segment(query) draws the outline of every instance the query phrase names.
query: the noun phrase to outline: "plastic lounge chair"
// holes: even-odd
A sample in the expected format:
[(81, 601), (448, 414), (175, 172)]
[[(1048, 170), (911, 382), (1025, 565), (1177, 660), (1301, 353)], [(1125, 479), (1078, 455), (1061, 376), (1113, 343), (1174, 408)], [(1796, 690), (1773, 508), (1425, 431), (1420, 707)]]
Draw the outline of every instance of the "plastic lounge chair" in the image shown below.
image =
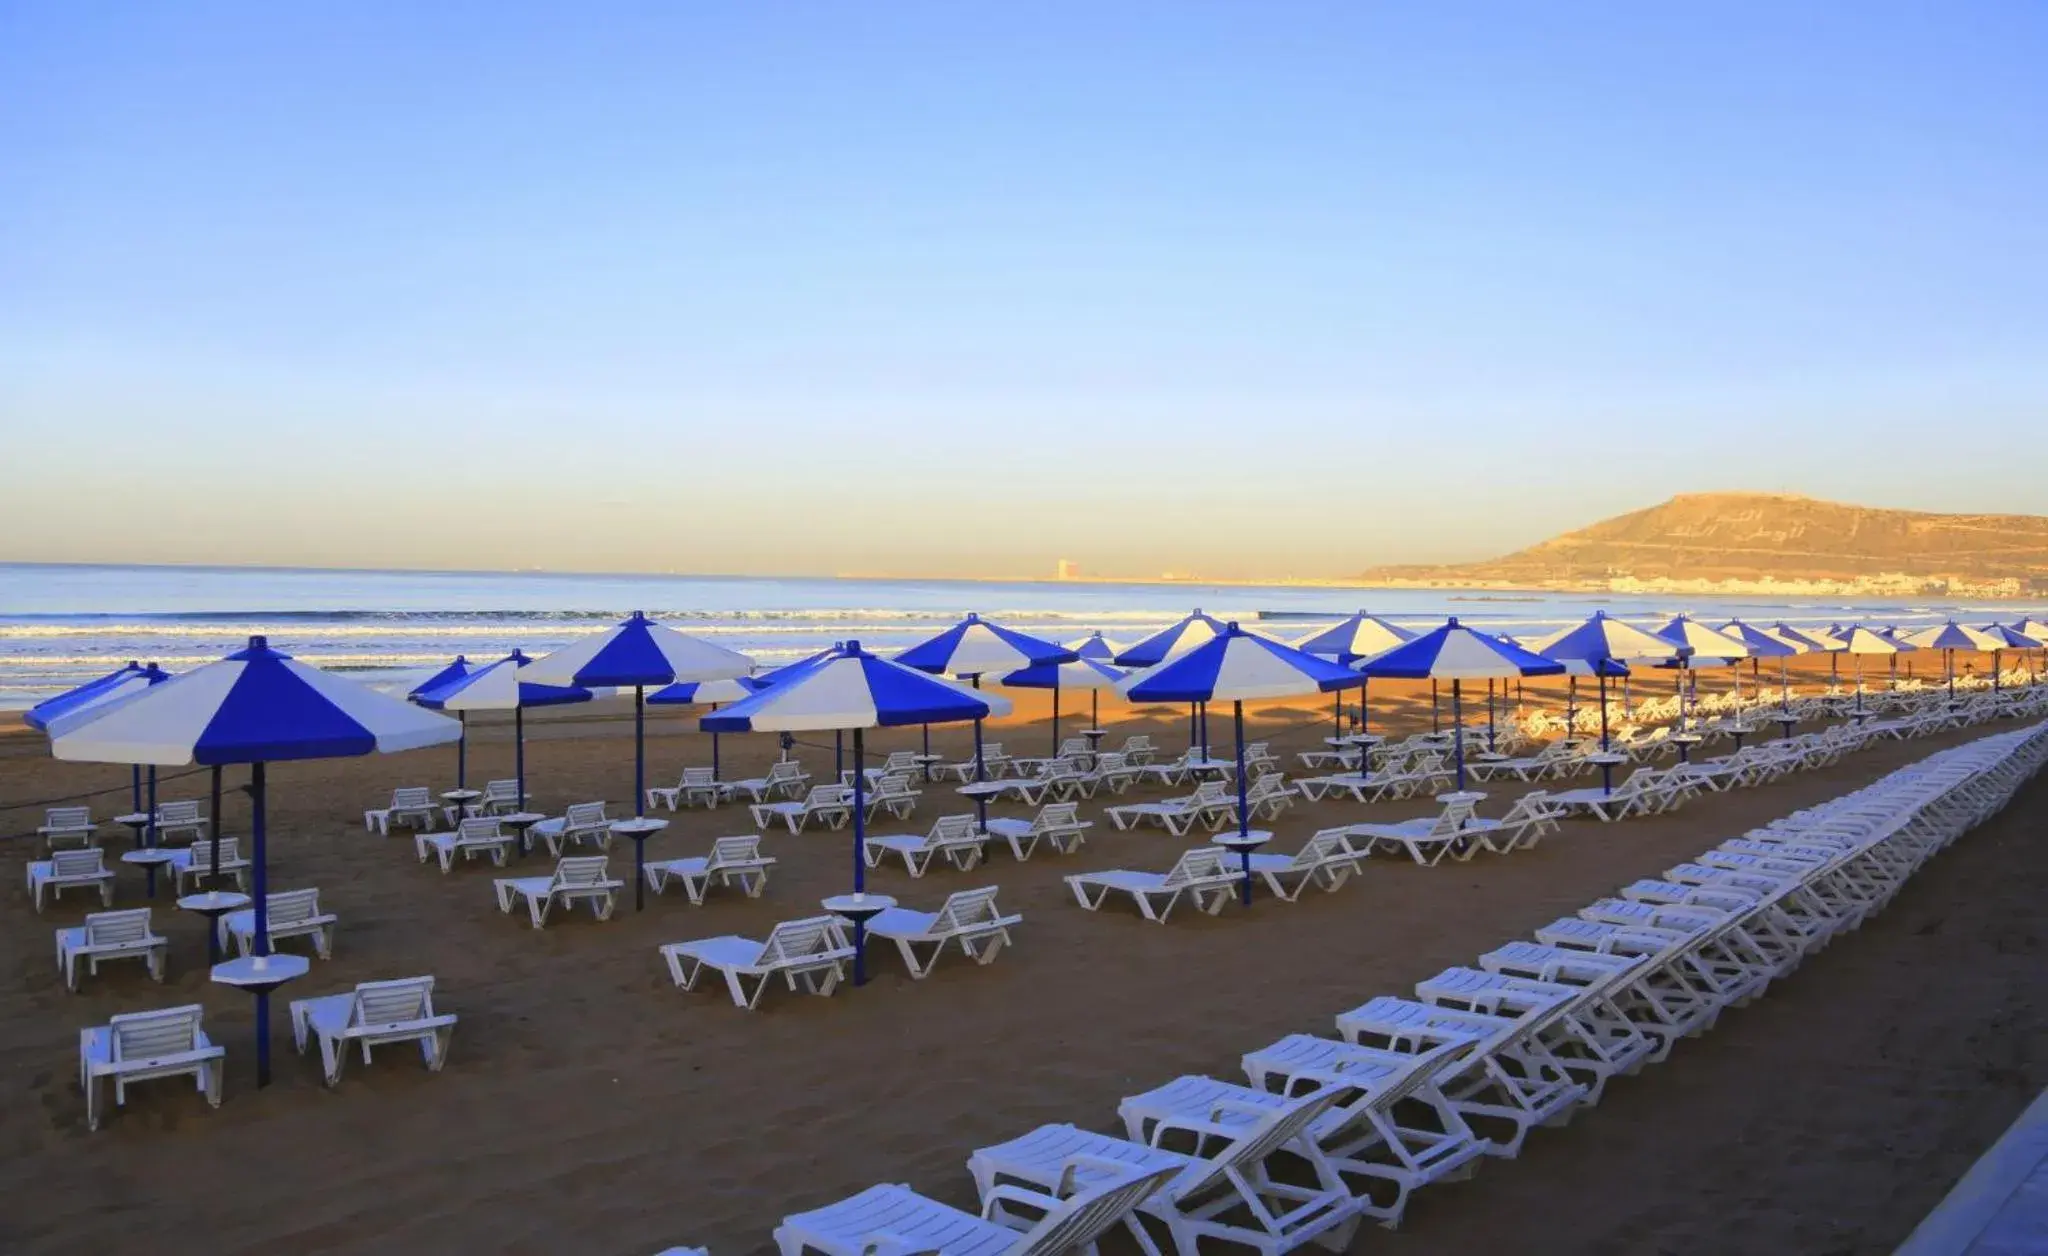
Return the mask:
[(509, 850), (519, 838), (503, 830), (500, 819), (493, 815), (462, 818), (457, 829), (450, 832), (422, 832), (415, 835), (416, 852), (420, 863), (437, 856), (443, 874), (450, 872), (458, 852), (466, 861), (481, 855), (488, 856), (495, 866), (503, 867)]
[[(918, 980), (929, 973), (949, 943), (957, 942), (962, 952), (980, 965), (989, 964), (1010, 940), (1008, 927), (1021, 922), (1021, 915), (1003, 916), (995, 903), (997, 886), (954, 892), (935, 913), (899, 907), (888, 908), (870, 919), (865, 926), (868, 935), (894, 940), (912, 977)], [(920, 959), (918, 947), (930, 947), (929, 954)]]
[(155, 812), (155, 840), (158, 845), (167, 844), (175, 835), (191, 842), (205, 836), (209, 821), (199, 813), (199, 801), (192, 800), (162, 802)]
[(1250, 856), (1251, 872), (1262, 879), (1275, 896), (1285, 901), (1295, 901), (1307, 886), (1314, 883), (1327, 892), (1336, 890), (1352, 875), (1361, 871), (1360, 862), (1365, 856), (1350, 845), (1345, 828), (1319, 830), (1296, 854), (1255, 853)]
[(519, 780), (513, 779), (488, 780), (481, 796), (469, 804), (469, 813), (475, 815), (497, 815), (510, 814), (520, 809), (520, 795)]
[(1040, 840), (1047, 841), (1059, 854), (1072, 854), (1080, 848), (1092, 823), (1078, 819), (1078, 806), (1072, 802), (1055, 802), (1044, 805), (1030, 821), (999, 817), (988, 821), (986, 831), (989, 837), (1007, 842), (1014, 858), (1021, 862), (1028, 860)]
[[(880, 1253), (934, 1252), (952, 1256), (1061, 1256), (1070, 1252), (1094, 1252), (1096, 1240), (1113, 1226), (1127, 1221), (1132, 1211), (1178, 1172), (1176, 1166), (1134, 1167), (1079, 1156), (1066, 1167), (1061, 1180), (1045, 1194), (1015, 1186), (997, 1187), (980, 1217), (929, 1199), (902, 1185), (879, 1185), (827, 1207), (788, 1216), (773, 1234), (782, 1256), (814, 1252), (829, 1256), (876, 1256)], [(1100, 1178), (1084, 1188), (1077, 1185), (1074, 1174), (1084, 1168), (1095, 1170)]]
[(438, 810), (427, 787), (401, 787), (393, 790), (389, 804), (385, 807), (364, 810), (365, 831), (373, 831), (388, 836), (392, 823), (406, 824), (417, 829), (433, 830)]
[(1107, 808), (1107, 814), (1117, 829), (1126, 830), (1146, 821), (1157, 822), (1175, 837), (1185, 836), (1197, 821), (1207, 821), (1212, 829), (1231, 816), (1235, 803), (1222, 782), (1211, 781), (1200, 784), (1194, 794), (1159, 802), (1118, 805)]
[(793, 760), (780, 760), (771, 765), (765, 776), (737, 780), (722, 787), (728, 797), (746, 796), (750, 801), (758, 803), (779, 798), (795, 798), (801, 796), (810, 779), (799, 761)]
[(1171, 870), (1165, 873), (1119, 870), (1071, 875), (1065, 878), (1081, 906), (1088, 910), (1098, 910), (1111, 892), (1129, 894), (1145, 919), (1164, 924), (1183, 893), (1191, 898), (1198, 909), (1213, 916), (1234, 896), (1242, 882), (1242, 872), (1225, 866), (1222, 848), (1210, 847), (1185, 851)]
[(1136, 766), (1143, 766), (1151, 761), (1157, 754), (1157, 749), (1148, 734), (1129, 735), (1117, 752), (1125, 757), (1128, 762)]
[(238, 889), (243, 888), (251, 862), (239, 854), (238, 839), (230, 837), (218, 838), (219, 865), (214, 865), (215, 841), (199, 841), (189, 847), (170, 851), (170, 862), (165, 866), (173, 876), (175, 886), (181, 895), (193, 883), (220, 877), (230, 877)]
[(885, 809), (897, 819), (907, 819), (913, 812), (921, 792), (912, 787), (909, 776), (900, 774), (889, 774), (879, 778), (871, 791), (864, 792), (864, 802), (867, 818), (872, 819), (878, 811)]
[(702, 906), (709, 888), (715, 883), (721, 886), (738, 884), (748, 897), (757, 899), (763, 891), (775, 859), (760, 853), (760, 838), (751, 834), (716, 838), (709, 856), (687, 857), (648, 862), (645, 867), (648, 886), (657, 894), (665, 892), (669, 880), (681, 882), (691, 905)]
[(1606, 822), (1623, 819), (1650, 803), (1650, 788), (1663, 778), (1663, 770), (1648, 766), (1639, 766), (1611, 792), (1600, 788), (1583, 788), (1557, 792), (1549, 795), (1549, 804), (1568, 814), (1587, 812)]
[[(312, 937), (318, 958), (330, 959), (337, 916), (320, 911), (317, 887), (273, 893), (266, 896), (266, 914), (270, 945), (274, 949), (281, 940), (294, 937)], [(218, 935), (224, 947), (231, 938), (243, 956), (253, 954), (255, 915), (253, 908), (228, 913), (218, 918)]]
[(1136, 767), (1125, 755), (1115, 752), (1106, 752), (1095, 757), (1093, 765), (1088, 775), (1096, 789), (1108, 789), (1110, 793), (1120, 795), (1126, 791), (1136, 779)]
[(792, 834), (799, 833), (808, 821), (815, 818), (832, 829), (842, 829), (850, 820), (853, 801), (852, 787), (833, 784), (820, 784), (812, 787), (802, 800), (755, 803), (749, 807), (756, 827), (767, 828), (776, 820), (781, 820)]
[(677, 784), (671, 787), (650, 787), (645, 792), (645, 804), (650, 809), (659, 803), (673, 813), (681, 805), (696, 805), (700, 803), (708, 808), (715, 808), (730, 789), (716, 780), (715, 771), (709, 767), (685, 767)]
[(60, 845), (87, 846), (92, 843), (97, 826), (92, 820), (90, 807), (82, 806), (47, 808), (44, 823), (37, 828), (37, 835), (44, 843), (46, 852), (57, 850)]
[(144, 960), (153, 981), (164, 981), (168, 939), (153, 932), (149, 908), (87, 914), (81, 927), (56, 929), (56, 959), (68, 989), (75, 991), (78, 987), (78, 967), (80, 960), (85, 960), (91, 974), (97, 976), (100, 963), (126, 959)]
[(1472, 844), (1464, 829), (1474, 813), (1471, 800), (1455, 799), (1444, 804), (1437, 816), (1416, 818), (1394, 823), (1364, 823), (1348, 826), (1344, 831), (1351, 838), (1364, 840), (1363, 854), (1369, 854), (1383, 845), (1402, 849), (1420, 866), (1434, 866), (1447, 854), (1456, 853), (1468, 858)]
[(844, 965), (854, 957), (838, 917), (821, 916), (779, 923), (764, 941), (758, 942), (735, 935), (666, 944), (659, 948), (679, 989), (693, 991), (706, 971), (717, 971), (723, 978), (736, 1005), (752, 1011), (772, 979), (780, 975), (794, 992), (800, 983), (812, 994), (828, 996), (844, 977)]
[[(1120, 1139), (1067, 1125), (1046, 1125), (1012, 1141), (973, 1152), (968, 1167), (986, 1204), (1003, 1185), (1020, 1184), (1049, 1192), (1067, 1181), (1086, 1187), (1103, 1171), (1090, 1166), (1102, 1159), (1141, 1169), (1174, 1167), (1176, 1175), (1139, 1205), (1138, 1215), (1165, 1224), (1180, 1256), (1197, 1256), (1202, 1238), (1249, 1247), (1265, 1256), (1278, 1256), (1311, 1241), (1337, 1251), (1347, 1247), (1359, 1221), (1360, 1206), (1308, 1132), (1340, 1096), (1333, 1087), (1268, 1107), (1262, 1105), (1248, 1111), (1226, 1100), (1201, 1119), (1163, 1124), (1152, 1143)], [(1276, 1177), (1267, 1163), (1282, 1153), (1306, 1163), (1308, 1186), (1293, 1173)], [(1190, 1143), (1192, 1155), (1153, 1144), (1169, 1141)], [(1128, 1224), (1142, 1235), (1135, 1216)], [(1140, 1244), (1154, 1251), (1148, 1236)], [(1075, 1167), (1077, 1156), (1090, 1159)]]
[(623, 883), (607, 876), (608, 857), (603, 855), (560, 857), (552, 875), (545, 877), (501, 878), (494, 881), (494, 890), (501, 912), (511, 913), (517, 901), (524, 900), (529, 910), (532, 927), (538, 929), (544, 927), (549, 909), (558, 900), (570, 911), (578, 900), (587, 902), (598, 921), (608, 920), (615, 906), (615, 892), (623, 887)]
[(127, 1087), (135, 1082), (188, 1075), (211, 1107), (219, 1107), (224, 1050), (212, 1044), (201, 1027), (202, 1008), (195, 1004), (156, 1011), (115, 1015), (106, 1026), (86, 1029), (80, 1032), (80, 1082), (86, 1097), (88, 1128), (97, 1131), (103, 1119), (102, 1081), (112, 1079), (116, 1106), (125, 1105)]
[(60, 898), (65, 890), (83, 888), (98, 890), (104, 906), (111, 906), (114, 893), (114, 872), (105, 866), (101, 848), (87, 847), (80, 849), (54, 851), (48, 860), (30, 862), (27, 866), (27, 886), (37, 911), (42, 911), (45, 890)]
[(972, 813), (940, 817), (926, 835), (868, 835), (865, 840), (865, 858), (868, 868), (878, 867), (885, 856), (891, 854), (900, 855), (911, 878), (921, 878), (935, 859), (942, 858), (961, 871), (969, 870), (983, 859), (985, 836), (974, 827), (976, 818)]
[(1537, 790), (1528, 792), (1516, 800), (1507, 813), (1498, 819), (1474, 817), (1466, 821), (1462, 834), (1470, 839), (1475, 849), (1481, 847), (1501, 854), (1534, 847), (1543, 835), (1558, 828), (1565, 809), (1553, 805), (1548, 791)]
[(545, 842), (551, 854), (559, 858), (570, 845), (591, 842), (603, 849), (609, 846), (612, 822), (605, 816), (605, 805), (601, 800), (574, 804), (567, 807), (563, 816), (544, 820), (532, 826), (528, 833)]
[[(1002, 742), (986, 742), (980, 747), (983, 778), (990, 780), (1000, 780), (1013, 765), (1012, 759), (1005, 751)], [(976, 758), (970, 756), (958, 763), (933, 764), (932, 771), (935, 777), (966, 782), (976, 779)]]
[(457, 1019), (453, 1013), (435, 1013), (432, 1001), (432, 976), (358, 983), (353, 992), (292, 1001), (290, 1013), (297, 1051), (305, 1054), (311, 1041), (319, 1042), (326, 1086), (338, 1084), (349, 1046), (359, 1045), (365, 1066), (371, 1062), (371, 1047), (416, 1041), (428, 1072), (439, 1072), (445, 1062), (449, 1041)]

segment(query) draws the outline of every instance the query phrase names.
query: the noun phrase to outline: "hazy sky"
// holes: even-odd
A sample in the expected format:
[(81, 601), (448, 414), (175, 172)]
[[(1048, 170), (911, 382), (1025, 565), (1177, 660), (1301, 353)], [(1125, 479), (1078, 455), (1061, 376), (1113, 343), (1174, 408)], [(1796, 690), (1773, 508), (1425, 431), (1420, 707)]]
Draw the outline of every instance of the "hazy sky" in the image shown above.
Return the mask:
[(1687, 489), (1770, 488), (1907, 508), (2048, 511), (2048, 3), (1890, 3), (1047, 3), (61, 3), (0, 6), (0, 460), (12, 502), (0, 558), (962, 574), (1043, 571), (1062, 555), (1096, 571), (1332, 575), (1383, 561), (1481, 556)]

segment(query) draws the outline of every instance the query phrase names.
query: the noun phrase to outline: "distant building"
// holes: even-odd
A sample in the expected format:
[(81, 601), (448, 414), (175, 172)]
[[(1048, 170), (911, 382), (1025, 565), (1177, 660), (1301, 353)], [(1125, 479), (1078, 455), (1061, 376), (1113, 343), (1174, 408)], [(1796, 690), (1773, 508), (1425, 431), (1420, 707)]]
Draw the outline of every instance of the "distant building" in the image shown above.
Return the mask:
[(1064, 581), (1078, 578), (1081, 574), (1078, 565), (1071, 559), (1062, 558), (1057, 560), (1056, 571), (1056, 579)]

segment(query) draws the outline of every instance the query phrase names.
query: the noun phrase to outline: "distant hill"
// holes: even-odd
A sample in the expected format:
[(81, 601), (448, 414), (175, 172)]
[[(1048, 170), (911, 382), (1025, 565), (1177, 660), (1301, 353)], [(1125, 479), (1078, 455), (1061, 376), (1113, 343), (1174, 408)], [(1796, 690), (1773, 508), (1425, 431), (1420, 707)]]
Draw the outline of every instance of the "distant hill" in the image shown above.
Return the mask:
[(1620, 588), (1639, 583), (1693, 587), (1714, 583), (1851, 585), (1870, 592), (1946, 591), (1959, 595), (2002, 595), (2048, 589), (2048, 517), (2017, 515), (1955, 515), (1868, 508), (1795, 496), (1751, 493), (1682, 494), (1650, 508), (1617, 516), (1492, 560), (1453, 566), (1388, 566), (1363, 573), (1369, 582), (1401, 584), (1467, 583), (1538, 588)]

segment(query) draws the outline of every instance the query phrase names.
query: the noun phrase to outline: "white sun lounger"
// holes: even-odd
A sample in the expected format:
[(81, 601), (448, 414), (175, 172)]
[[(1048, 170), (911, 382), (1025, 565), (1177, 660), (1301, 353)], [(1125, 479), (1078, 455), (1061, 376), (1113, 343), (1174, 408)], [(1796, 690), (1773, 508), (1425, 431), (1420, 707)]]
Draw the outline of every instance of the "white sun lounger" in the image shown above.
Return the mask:
[(188, 841), (195, 841), (205, 835), (209, 822), (199, 811), (200, 804), (197, 800), (163, 801), (155, 812), (155, 843), (161, 845), (166, 844), (176, 835)]
[(80, 1083), (86, 1097), (88, 1128), (98, 1130), (105, 1114), (101, 1082), (112, 1079), (116, 1106), (125, 1106), (127, 1087), (136, 1082), (189, 1075), (211, 1107), (219, 1107), (224, 1050), (212, 1044), (201, 1027), (202, 1008), (197, 1004), (156, 1011), (115, 1015), (107, 1025), (80, 1031)]
[(612, 821), (606, 817), (604, 801), (592, 801), (568, 805), (563, 816), (543, 820), (531, 827), (529, 834), (545, 842), (551, 855), (558, 857), (573, 844), (593, 843), (601, 849), (608, 848), (612, 834)]
[(44, 842), (46, 853), (55, 850), (61, 845), (87, 846), (92, 843), (97, 826), (92, 820), (90, 808), (85, 806), (47, 807), (44, 823), (37, 828), (37, 836)]
[(1360, 861), (1366, 856), (1351, 846), (1344, 828), (1319, 830), (1296, 854), (1254, 853), (1250, 856), (1251, 872), (1262, 879), (1275, 896), (1285, 901), (1295, 901), (1311, 883), (1327, 891), (1335, 891), (1352, 875), (1361, 871)]
[(714, 809), (732, 788), (717, 781), (714, 769), (710, 767), (685, 767), (677, 784), (671, 787), (650, 787), (645, 792), (645, 804), (650, 809), (659, 803), (674, 813), (680, 805), (701, 805)]
[(706, 970), (721, 973), (735, 1004), (748, 1010), (756, 1008), (763, 992), (774, 978), (781, 975), (792, 992), (801, 984), (814, 995), (829, 995), (844, 976), (844, 965), (853, 958), (853, 950), (845, 935), (843, 923), (835, 916), (821, 916), (780, 923), (761, 943), (734, 934), (667, 944), (659, 948), (678, 989), (693, 991)]
[(1071, 875), (1065, 878), (1081, 906), (1090, 911), (1099, 909), (1111, 892), (1130, 895), (1145, 919), (1164, 924), (1183, 893), (1191, 898), (1199, 910), (1214, 916), (1237, 891), (1243, 880), (1241, 871), (1224, 866), (1222, 848), (1209, 847), (1186, 850), (1168, 873), (1119, 870)]
[(608, 920), (613, 912), (616, 891), (623, 887), (623, 882), (608, 877), (608, 857), (603, 855), (560, 857), (552, 875), (545, 877), (501, 878), (494, 881), (494, 892), (501, 911), (510, 914), (519, 900), (527, 903), (533, 929), (544, 927), (549, 909), (558, 900), (570, 911), (579, 900), (587, 903), (597, 920)]
[(787, 759), (772, 764), (764, 776), (733, 781), (723, 787), (727, 797), (745, 796), (752, 802), (759, 803), (781, 797), (793, 799), (801, 795), (811, 779), (797, 760)]
[(786, 801), (755, 803), (749, 808), (756, 827), (766, 828), (779, 818), (792, 834), (799, 833), (808, 821), (815, 818), (832, 829), (842, 829), (850, 820), (853, 801), (852, 787), (831, 784), (812, 786), (807, 796), (800, 801)]
[[(956, 1256), (1061, 1256), (1075, 1252), (1094, 1253), (1097, 1238), (1115, 1225), (1126, 1222), (1133, 1210), (1179, 1171), (1176, 1166), (1134, 1167), (1079, 1156), (1066, 1167), (1061, 1181), (1043, 1193), (1012, 1185), (994, 1189), (981, 1217), (920, 1196), (906, 1185), (879, 1185), (827, 1207), (788, 1216), (773, 1234), (782, 1256), (816, 1252), (826, 1256), (856, 1256), (924, 1252)], [(1073, 1175), (1085, 1167), (1099, 1173), (1101, 1179), (1082, 1189)]]
[(67, 989), (78, 989), (78, 964), (83, 959), (96, 977), (100, 963), (126, 959), (144, 960), (152, 979), (160, 983), (164, 980), (168, 939), (153, 932), (149, 908), (87, 914), (81, 927), (57, 929), (55, 937), (57, 965), (64, 976)]
[[(996, 887), (953, 892), (935, 913), (900, 907), (889, 908), (870, 919), (865, 926), (868, 935), (894, 940), (912, 977), (920, 979), (929, 973), (949, 943), (957, 942), (962, 952), (982, 966), (990, 963), (1010, 940), (1008, 927), (1021, 922), (1021, 915), (1003, 915), (995, 904)], [(929, 953), (920, 958), (919, 947), (930, 947)]]
[(1229, 819), (1236, 805), (1223, 782), (1208, 781), (1198, 786), (1194, 794), (1159, 802), (1124, 804), (1108, 808), (1107, 813), (1114, 826), (1121, 832), (1146, 821), (1157, 822), (1175, 837), (1185, 836), (1197, 822), (1206, 822), (1212, 830)]
[(1364, 839), (1363, 854), (1370, 854), (1383, 845), (1403, 849), (1419, 866), (1434, 866), (1448, 853), (1467, 859), (1474, 844), (1464, 829), (1473, 816), (1473, 803), (1468, 799), (1455, 799), (1444, 804), (1435, 817), (1420, 817), (1393, 823), (1365, 823), (1350, 825), (1343, 831), (1352, 839)]
[(419, 863), (437, 856), (442, 873), (450, 873), (457, 853), (466, 861), (481, 855), (489, 857), (495, 866), (503, 867), (510, 849), (519, 838), (503, 830), (500, 819), (494, 815), (463, 818), (455, 831), (415, 833), (415, 844)]
[(389, 804), (382, 808), (366, 809), (363, 814), (366, 831), (373, 831), (388, 836), (392, 823), (406, 824), (417, 829), (433, 830), (438, 810), (427, 787), (402, 787), (393, 790)]
[(48, 860), (30, 862), (27, 866), (27, 887), (38, 913), (42, 910), (46, 890), (60, 898), (65, 890), (82, 888), (95, 890), (100, 894), (103, 906), (111, 906), (114, 893), (114, 872), (105, 866), (101, 847), (88, 847), (80, 849), (54, 851)]
[(449, 1040), (457, 1019), (453, 1013), (435, 1013), (432, 1001), (432, 976), (359, 983), (352, 992), (293, 1001), (290, 1010), (296, 1048), (303, 1055), (314, 1040), (319, 1043), (326, 1086), (338, 1084), (349, 1046), (359, 1045), (365, 1066), (370, 1063), (372, 1047), (404, 1042), (417, 1042), (425, 1065), (429, 1072), (439, 1072), (445, 1062)]
[(1028, 860), (1040, 840), (1046, 841), (1059, 854), (1072, 854), (1080, 848), (1092, 823), (1078, 819), (1078, 804), (1071, 802), (1046, 803), (1029, 822), (1014, 818), (994, 818), (987, 822), (987, 836), (1007, 842), (1014, 858), (1021, 862)]
[(866, 836), (864, 854), (868, 868), (877, 868), (887, 854), (900, 855), (911, 878), (921, 878), (935, 859), (943, 858), (960, 871), (970, 870), (983, 859), (985, 837), (976, 828), (972, 813), (940, 817), (926, 835), (885, 834)]
[(219, 876), (230, 877), (238, 889), (243, 887), (251, 862), (240, 855), (236, 838), (221, 836), (218, 840), (219, 866), (214, 867), (215, 842), (211, 840), (196, 842), (189, 847), (169, 851), (170, 861), (165, 867), (173, 876), (179, 894), (185, 893), (190, 884)]
[[(266, 917), (270, 945), (274, 949), (279, 941), (294, 937), (312, 937), (318, 957), (330, 959), (337, 916), (320, 911), (317, 887), (272, 893), (266, 896)], [(219, 939), (224, 948), (231, 938), (243, 956), (252, 955), (255, 936), (255, 912), (251, 907), (220, 916), (217, 927)]]
[(716, 839), (709, 857), (697, 856), (647, 862), (645, 869), (648, 885), (656, 894), (663, 893), (670, 880), (680, 881), (691, 904), (701, 906), (713, 882), (721, 886), (738, 884), (748, 898), (756, 898), (762, 893), (776, 859), (760, 854), (760, 837), (752, 835), (735, 835)]

